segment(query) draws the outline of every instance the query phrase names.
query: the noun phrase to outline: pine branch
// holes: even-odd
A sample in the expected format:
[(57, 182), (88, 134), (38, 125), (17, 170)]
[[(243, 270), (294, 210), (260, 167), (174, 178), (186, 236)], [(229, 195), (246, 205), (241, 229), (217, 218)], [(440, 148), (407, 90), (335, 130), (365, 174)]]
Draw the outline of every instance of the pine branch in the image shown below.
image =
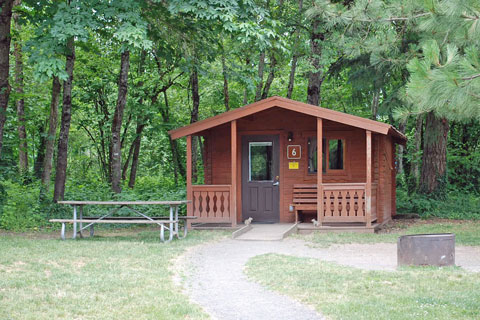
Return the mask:
[(479, 78), (480, 76), (480, 74), (475, 74), (477, 75), (473, 75), (468, 77), (461, 78), (461, 80), (468, 81), (472, 80), (476, 78)]
[(409, 17), (393, 17), (382, 19), (376, 19), (378, 20), (370, 19), (356, 19), (352, 18), (352, 20), (355, 20), (361, 22), (375, 22), (379, 21), (384, 22), (406, 21), (410, 21), (409, 20), (418, 18), (430, 15), (432, 14), (430, 12), (426, 12), (424, 13), (419, 14)]

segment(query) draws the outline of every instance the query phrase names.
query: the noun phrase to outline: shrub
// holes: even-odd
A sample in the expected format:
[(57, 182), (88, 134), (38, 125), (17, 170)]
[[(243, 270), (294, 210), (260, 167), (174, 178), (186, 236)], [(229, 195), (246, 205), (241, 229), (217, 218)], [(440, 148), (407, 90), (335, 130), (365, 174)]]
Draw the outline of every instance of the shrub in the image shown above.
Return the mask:
[(39, 190), (39, 185), (25, 185), (10, 181), (5, 181), (0, 183), (3, 190), (3, 197), (0, 221), (0, 227), (8, 230), (19, 231), (29, 229), (34, 229), (45, 224), (45, 219), (39, 212), (39, 204), (38, 200)]
[(414, 213), (418, 214), (423, 218), (435, 217), (453, 219), (480, 219), (480, 198), (477, 194), (456, 190), (451, 190), (448, 192), (445, 200), (441, 200), (430, 198), (425, 195), (414, 193), (409, 194), (405, 189), (398, 188), (397, 191), (397, 209), (398, 213)]

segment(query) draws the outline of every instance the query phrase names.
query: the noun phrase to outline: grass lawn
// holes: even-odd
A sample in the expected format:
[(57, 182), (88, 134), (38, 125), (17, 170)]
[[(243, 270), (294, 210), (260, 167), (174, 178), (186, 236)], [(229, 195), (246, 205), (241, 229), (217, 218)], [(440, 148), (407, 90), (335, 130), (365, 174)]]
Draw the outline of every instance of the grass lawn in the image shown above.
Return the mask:
[(188, 247), (210, 240), (222, 237), (226, 233), (210, 232), (191, 232), (186, 239), (174, 241), (168, 244), (159, 243), (159, 231), (149, 231), (145, 229), (110, 231), (108, 237), (97, 236), (91, 239), (61, 241), (42, 234), (32, 236), (4, 234), (0, 234), (0, 319), (190, 319), (203, 319), (208, 317), (198, 306), (190, 304), (179, 288), (172, 283), (172, 273), (171, 262)]
[(308, 235), (295, 235), (299, 238), (323, 247), (333, 244), (358, 243), (376, 243), (380, 242), (389, 243), (396, 243), (399, 236), (407, 234), (444, 233), (455, 233), (456, 237), (456, 244), (461, 245), (480, 246), (480, 221), (470, 221), (466, 220), (456, 221), (441, 219), (436, 219), (424, 220), (416, 219), (414, 220), (397, 220), (389, 227), (375, 234), (349, 233), (315, 233)]
[(466, 272), (456, 268), (405, 268), (395, 272), (379, 271), (366, 271), (320, 261), (316, 259), (300, 258), (274, 254), (268, 254), (252, 258), (247, 265), (246, 272), (249, 277), (270, 289), (290, 296), (310, 306), (332, 319), (480, 319), (480, 274)]

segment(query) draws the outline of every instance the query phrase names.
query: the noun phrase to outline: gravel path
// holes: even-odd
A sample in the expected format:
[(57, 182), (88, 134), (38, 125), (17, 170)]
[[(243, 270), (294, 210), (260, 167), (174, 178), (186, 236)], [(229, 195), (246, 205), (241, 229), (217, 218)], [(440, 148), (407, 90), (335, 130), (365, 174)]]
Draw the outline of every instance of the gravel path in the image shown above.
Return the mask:
[[(249, 259), (255, 256), (268, 253), (274, 253), (304, 257), (316, 258), (354, 267), (371, 270), (388, 270), (392, 271), (396, 269), (396, 244), (360, 244), (334, 245), (327, 248), (314, 248), (307, 246), (304, 241), (288, 238), (282, 241), (249, 241), (227, 240), (198, 247), (190, 251), (182, 258), (187, 279), (186, 291), (193, 301), (203, 306), (206, 312), (214, 319), (273, 319), (277, 320), (288, 319), (325, 319), (312, 308), (303, 305), (285, 296), (269, 291), (261, 286), (248, 280), (243, 271), (245, 265)], [(456, 247), (456, 264), (470, 271), (480, 272), (480, 247)]]

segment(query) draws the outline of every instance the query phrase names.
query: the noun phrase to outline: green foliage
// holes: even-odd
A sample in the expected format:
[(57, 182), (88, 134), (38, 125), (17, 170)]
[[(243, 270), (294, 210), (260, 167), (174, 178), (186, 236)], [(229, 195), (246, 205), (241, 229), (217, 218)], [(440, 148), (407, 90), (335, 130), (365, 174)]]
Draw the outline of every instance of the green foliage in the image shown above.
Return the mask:
[(440, 200), (416, 193), (410, 194), (405, 190), (400, 187), (397, 191), (397, 211), (399, 214), (406, 213), (415, 213), (424, 218), (436, 217), (440, 218), (457, 219), (465, 219), (480, 220), (480, 197), (474, 193), (467, 193), (461, 190), (451, 190), (448, 192), (445, 200)]
[[(51, 98), (51, 79), (54, 75), (65, 81), (65, 43), (74, 36), (76, 55), (72, 99), (72, 120), (70, 128), (66, 198), (78, 200), (136, 199), (149, 200), (185, 198), (184, 171), (175, 162), (167, 131), (190, 123), (192, 108), (190, 73), (196, 69), (199, 75), (200, 105), (198, 119), (203, 119), (225, 112), (223, 85), (227, 79), (230, 110), (252, 102), (257, 86), (272, 73), (273, 79), (268, 95), (286, 96), (293, 57), (297, 59), (292, 99), (306, 101), (308, 75), (312, 71), (310, 38), (313, 20), (321, 20), (317, 31), (322, 32), (320, 62), (322, 71), (321, 102), (323, 107), (369, 118), (373, 117), (374, 97), (378, 97), (376, 119), (399, 126), (398, 119), (406, 120), (405, 132), (409, 140), (403, 156), (404, 172), (398, 176), (399, 187), (398, 202), (400, 212), (417, 212), (425, 216), (476, 218), (480, 185), (480, 125), (477, 119), (480, 73), (479, 47), (478, 0), (430, 1), (400, 0), (318, 1), (236, 1), (194, 0), (141, 2), (137, 1), (72, 0), (67, 2), (24, 0), (16, 12), (20, 13), (21, 31), (13, 30), (13, 41), (21, 43), (24, 49), (24, 94), (19, 94), (12, 85), (0, 162), (1, 210), (8, 204), (10, 212), (14, 202), (9, 195), (25, 193), (29, 195), (27, 212), (19, 211), (18, 219), (42, 217), (37, 226), (46, 226), (48, 218), (70, 216), (70, 208), (49, 203), (51, 189), (38, 203), (39, 189), (32, 167), (44, 148)], [(451, 118), (447, 149), (448, 173), (443, 182), (449, 198), (440, 201), (417, 195), (418, 180), (409, 169), (415, 164), (422, 165), (422, 150), (417, 150), (414, 143), (416, 127), (414, 116), (430, 110)], [(125, 177), (122, 195), (113, 195), (110, 191), (110, 163), (111, 125), (118, 93), (119, 51), (130, 50), (127, 103), (122, 126), (122, 159)], [(15, 101), (21, 97), (25, 99), (27, 137), (30, 172), (27, 180), (18, 175), (18, 140)], [(135, 188), (127, 188), (132, 160), (130, 154), (138, 134), (141, 145)], [(177, 143), (179, 163), (185, 165), (185, 140), (179, 139)], [(266, 56), (263, 80), (258, 75), (259, 57), (262, 50)], [(30, 228), (31, 222), (1, 224), (12, 228)], [(198, 158), (199, 184), (203, 179), (203, 166), (199, 149)], [(90, 214), (103, 214), (105, 209), (91, 208)], [(10, 83), (15, 84), (12, 67)], [(7, 213), (8, 220), (12, 221), (13, 213)], [(154, 214), (166, 214), (163, 209)]]
[(42, 225), (42, 216), (38, 211), (39, 207), (38, 198), (39, 185), (33, 186), (27, 186), (11, 181), (3, 181), (0, 185), (2, 191), (0, 201), (0, 227), (5, 229), (18, 231), (28, 229), (35, 229)]

